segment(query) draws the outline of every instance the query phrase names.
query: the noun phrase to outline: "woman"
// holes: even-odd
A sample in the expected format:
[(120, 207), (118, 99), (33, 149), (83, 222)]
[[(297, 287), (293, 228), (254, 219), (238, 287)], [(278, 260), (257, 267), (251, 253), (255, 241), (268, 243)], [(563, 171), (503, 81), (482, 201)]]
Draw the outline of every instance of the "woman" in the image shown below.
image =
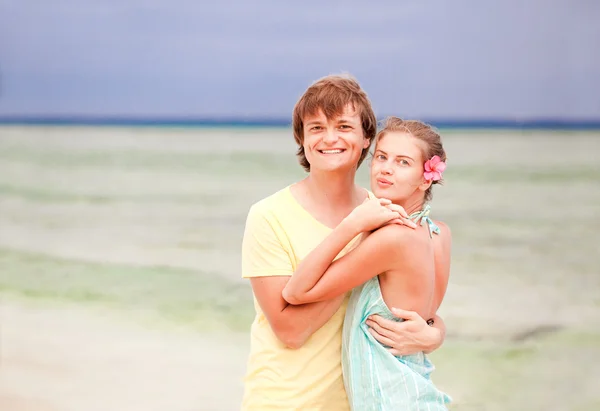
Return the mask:
[[(430, 220), (428, 202), (431, 198), (431, 185), (440, 183), (445, 164), (446, 155), (438, 133), (424, 123), (391, 117), (377, 136), (371, 170), (371, 188), (377, 198), (368, 200), (356, 209), (315, 249), (303, 260), (283, 291), (284, 298), (291, 304), (302, 304), (326, 300), (342, 295), (356, 287), (351, 296), (344, 322), (342, 361), (345, 387), (353, 410), (443, 410), (451, 399), (435, 387), (429, 378), (433, 368), (425, 353), (395, 357), (369, 333), (369, 315), (378, 314), (389, 319), (396, 319), (388, 307), (398, 307), (416, 312), (423, 318), (432, 318), (440, 306), (447, 287), (450, 267), (451, 235), (446, 224)], [(336, 258), (357, 234), (364, 236), (360, 244), (340, 258)], [(407, 214), (419, 225), (417, 229), (411, 229), (396, 223)]]

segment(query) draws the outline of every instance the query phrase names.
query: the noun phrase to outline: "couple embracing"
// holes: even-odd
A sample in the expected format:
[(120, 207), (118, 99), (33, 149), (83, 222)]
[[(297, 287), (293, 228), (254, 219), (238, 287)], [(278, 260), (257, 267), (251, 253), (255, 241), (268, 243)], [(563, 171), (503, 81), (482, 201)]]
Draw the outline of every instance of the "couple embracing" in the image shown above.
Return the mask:
[[(426, 354), (442, 346), (446, 326), (436, 313), (446, 292), (450, 268), (451, 234), (446, 224), (430, 219), (431, 186), (441, 182), (446, 156), (439, 134), (430, 126), (421, 122), (390, 117), (378, 133), (376, 118), (368, 98), (356, 80), (348, 76), (327, 76), (313, 83), (300, 98), (293, 111), (293, 133), (298, 147), (297, 156), (308, 177), (252, 205), (247, 218), (242, 247), (242, 277), (251, 279), (256, 315), (251, 327), (251, 344), (242, 409), (249, 411), (292, 410), (334, 411), (405, 410), (445, 410), (450, 398), (435, 387), (430, 377), (433, 367)], [(372, 147), (369, 191), (354, 184), (355, 173)]]

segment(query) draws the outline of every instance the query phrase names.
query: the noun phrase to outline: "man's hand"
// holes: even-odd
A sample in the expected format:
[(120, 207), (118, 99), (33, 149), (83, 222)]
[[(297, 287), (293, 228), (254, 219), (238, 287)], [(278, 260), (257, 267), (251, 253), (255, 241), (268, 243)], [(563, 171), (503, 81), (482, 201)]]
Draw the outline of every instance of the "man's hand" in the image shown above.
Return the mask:
[(426, 321), (416, 312), (392, 308), (392, 312), (399, 318), (405, 319), (401, 322), (398, 322), (386, 319), (378, 315), (373, 315), (368, 318), (366, 323), (369, 327), (369, 331), (378, 342), (389, 347), (389, 351), (395, 356), (402, 355), (409, 355), (421, 352), (428, 353), (438, 348), (442, 343), (444, 339), (444, 333), (439, 329), (428, 325)]

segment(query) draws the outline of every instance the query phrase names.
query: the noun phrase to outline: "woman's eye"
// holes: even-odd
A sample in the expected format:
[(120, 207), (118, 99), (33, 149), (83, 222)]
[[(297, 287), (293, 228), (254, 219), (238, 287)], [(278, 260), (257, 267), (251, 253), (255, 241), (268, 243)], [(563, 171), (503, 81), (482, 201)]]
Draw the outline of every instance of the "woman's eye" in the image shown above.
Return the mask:
[(376, 158), (378, 160), (385, 161), (386, 157), (385, 159), (385, 156), (380, 154), (381, 155), (377, 155)]
[(402, 159), (401, 158), (400, 163), (402, 166), (406, 166), (410, 165), (408, 161), (404, 159)]

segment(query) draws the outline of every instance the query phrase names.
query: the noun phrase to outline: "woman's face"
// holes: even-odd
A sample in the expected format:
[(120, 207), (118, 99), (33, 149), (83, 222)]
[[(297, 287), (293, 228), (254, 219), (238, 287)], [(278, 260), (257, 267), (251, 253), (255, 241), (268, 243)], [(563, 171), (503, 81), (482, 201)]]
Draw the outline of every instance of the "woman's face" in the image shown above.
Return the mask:
[(376, 197), (389, 199), (396, 203), (404, 204), (409, 199), (422, 199), (426, 190), (431, 185), (424, 179), (424, 164), (423, 151), (425, 143), (406, 132), (396, 131), (398, 132), (387, 132), (377, 143), (371, 165), (371, 189)]

